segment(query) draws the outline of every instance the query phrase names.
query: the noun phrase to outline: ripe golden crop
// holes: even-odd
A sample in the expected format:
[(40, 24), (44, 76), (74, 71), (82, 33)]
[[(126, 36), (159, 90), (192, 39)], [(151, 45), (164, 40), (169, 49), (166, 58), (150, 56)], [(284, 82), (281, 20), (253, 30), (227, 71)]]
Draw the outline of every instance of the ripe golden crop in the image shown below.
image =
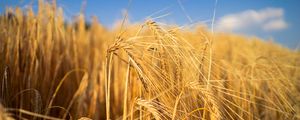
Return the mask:
[(0, 17), (0, 92), (0, 101), (3, 107), (0, 108), (0, 119), (32, 119), (36, 118), (51, 119), (78, 119), (82, 117), (87, 117), (93, 119), (217, 119), (300, 119), (300, 53), (280, 46), (275, 43), (264, 41), (257, 38), (252, 38), (226, 33), (212, 33), (199, 26), (192, 30), (185, 30), (175, 26), (162, 26), (150, 19), (138, 25), (130, 25), (126, 27), (118, 27), (113, 30), (106, 29), (94, 19), (88, 28), (83, 15), (79, 15), (73, 23), (65, 23), (61, 9), (39, 1), (39, 10), (36, 14), (30, 9), (26, 11), (10, 9)]

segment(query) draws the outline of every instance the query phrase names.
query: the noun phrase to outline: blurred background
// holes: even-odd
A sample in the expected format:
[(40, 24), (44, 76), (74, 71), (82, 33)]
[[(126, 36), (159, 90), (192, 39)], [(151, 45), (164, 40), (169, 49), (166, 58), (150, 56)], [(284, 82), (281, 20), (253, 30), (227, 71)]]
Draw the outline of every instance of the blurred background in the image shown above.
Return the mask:
[[(92, 16), (96, 16), (101, 23), (108, 28), (113, 28), (116, 22), (123, 19), (125, 10), (128, 14), (128, 22), (131, 23), (143, 22), (147, 17), (156, 18), (155, 20), (164, 23), (175, 24), (182, 26), (193, 26), (196, 24), (201, 24), (207, 26), (210, 30), (212, 27), (212, 22), (214, 17), (214, 31), (235, 33), (250, 36), (256, 36), (268, 40), (272, 40), (282, 45), (291, 49), (297, 49), (300, 45), (300, 13), (299, 15), (300, 7), (300, 0), (217, 0), (129, 0), (68, 0), (56, 0), (57, 6), (64, 8), (65, 20), (70, 21), (80, 13), (84, 13), (87, 21), (91, 20)], [(19, 7), (26, 10), (30, 5), (36, 12), (38, 5), (38, 0), (0, 0), (0, 11), (3, 15), (7, 7)], [(53, 0), (45, 0), (49, 2), (53, 2)]]

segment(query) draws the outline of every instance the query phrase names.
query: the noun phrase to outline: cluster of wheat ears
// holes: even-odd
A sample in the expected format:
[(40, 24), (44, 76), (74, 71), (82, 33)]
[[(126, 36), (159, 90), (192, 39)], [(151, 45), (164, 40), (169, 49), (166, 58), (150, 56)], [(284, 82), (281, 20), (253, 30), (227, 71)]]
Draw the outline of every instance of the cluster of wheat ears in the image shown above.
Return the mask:
[(62, 9), (50, 4), (39, 1), (38, 11), (34, 13), (32, 9), (22, 10), (18, 8), (8, 9), (0, 18), (0, 119), (89, 119), (170, 119), (174, 120), (181, 119), (211, 119), (215, 120), (232, 119), (300, 119), (300, 52), (288, 49), (271, 42), (261, 40), (257, 38), (221, 33), (213, 33), (200, 26), (190, 29), (169, 25), (164, 25), (149, 19), (143, 23), (117, 27), (109, 31), (99, 24), (97, 19), (93, 19), (90, 25), (86, 25), (84, 15), (77, 16), (73, 22), (65, 23)]

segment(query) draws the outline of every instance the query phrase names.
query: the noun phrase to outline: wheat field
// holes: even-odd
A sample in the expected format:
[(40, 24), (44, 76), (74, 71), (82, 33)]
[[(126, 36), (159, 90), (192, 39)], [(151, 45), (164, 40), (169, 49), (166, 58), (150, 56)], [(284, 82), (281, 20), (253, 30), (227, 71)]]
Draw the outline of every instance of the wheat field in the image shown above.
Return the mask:
[(63, 9), (58, 7), (54, 4), (50, 4), (39, 1), (38, 10), (35, 14), (32, 9), (25, 10), (9, 8), (0, 18), (0, 104), (0, 120), (27, 119), (80, 119), (84, 120), (91, 119), (97, 120), (104, 119), (141, 119), (200, 120), (212, 120), (243, 119), (247, 120), (260, 119), (273, 120), (277, 119), (292, 120), (300, 119), (300, 52), (283, 47), (271, 41), (262, 40), (258, 38), (225, 33), (212, 32), (208, 29), (200, 25), (196, 26), (192, 29), (185, 29), (181, 26), (171, 25), (163, 25), (150, 18), (139, 24), (123, 25), (121, 21), (119, 26), (111, 30), (103, 27), (95, 17), (88, 26), (82, 13), (68, 24), (63, 17)]

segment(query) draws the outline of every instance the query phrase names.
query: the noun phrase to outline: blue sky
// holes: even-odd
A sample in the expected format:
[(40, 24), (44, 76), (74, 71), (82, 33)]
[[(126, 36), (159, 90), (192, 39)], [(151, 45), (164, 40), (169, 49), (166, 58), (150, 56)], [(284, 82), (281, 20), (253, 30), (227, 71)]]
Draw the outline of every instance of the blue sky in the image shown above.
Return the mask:
[[(253, 36), (257, 36), (266, 39), (272, 38), (277, 42), (289, 48), (296, 48), (300, 41), (300, 0), (218, 0), (216, 8), (215, 25), (215, 29), (219, 31), (231, 32)], [(163, 11), (153, 16), (154, 17), (167, 14), (169, 15), (159, 19), (158, 20), (169, 23), (183, 25), (190, 24), (190, 21), (195, 22), (203, 22), (209, 25), (212, 19), (215, 4), (215, 0), (180, 0), (180, 2), (177, 0), (132, 0), (130, 7), (128, 11), (129, 15), (129, 20), (132, 22), (141, 22), (148, 16), (162, 9)], [(128, 5), (128, 0), (86, 0), (85, 14), (88, 19), (93, 15), (98, 17), (99, 21), (107, 27), (111, 27), (116, 21), (122, 19), (122, 11), (126, 9)], [(57, 0), (58, 5), (64, 8), (65, 16), (70, 19), (74, 16), (79, 13), (84, 0)], [(23, 8), (30, 4), (37, 10), (37, 0), (0, 0), (0, 12), (3, 12), (7, 6), (19, 6)]]

